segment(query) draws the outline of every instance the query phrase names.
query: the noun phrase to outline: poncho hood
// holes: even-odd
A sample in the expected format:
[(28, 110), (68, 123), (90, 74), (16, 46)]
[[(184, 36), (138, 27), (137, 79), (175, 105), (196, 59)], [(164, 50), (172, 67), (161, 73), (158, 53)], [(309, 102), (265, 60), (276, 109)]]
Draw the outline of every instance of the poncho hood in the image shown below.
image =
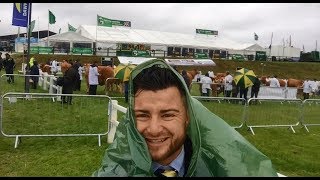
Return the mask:
[(222, 119), (211, 112), (196, 99), (191, 96), (182, 76), (163, 60), (159, 59), (153, 59), (145, 62), (139, 65), (133, 70), (129, 79), (129, 104), (126, 115), (121, 119), (116, 132), (114, 141), (106, 150), (102, 165), (97, 171), (93, 173), (93, 176), (154, 176), (151, 166), (152, 159), (148, 151), (147, 144), (136, 128), (135, 118), (133, 109), (134, 105), (134, 98), (132, 84), (135, 77), (144, 69), (156, 65), (169, 69), (174, 72), (182, 83), (183, 87), (186, 91), (186, 96), (188, 107), (188, 111), (190, 122), (187, 132), (188, 137), (191, 139), (193, 152), (190, 160), (190, 164), (185, 176), (204, 176), (208, 177), (223, 176), (278, 176), (273, 166), (270, 159), (258, 150), (233, 128)]

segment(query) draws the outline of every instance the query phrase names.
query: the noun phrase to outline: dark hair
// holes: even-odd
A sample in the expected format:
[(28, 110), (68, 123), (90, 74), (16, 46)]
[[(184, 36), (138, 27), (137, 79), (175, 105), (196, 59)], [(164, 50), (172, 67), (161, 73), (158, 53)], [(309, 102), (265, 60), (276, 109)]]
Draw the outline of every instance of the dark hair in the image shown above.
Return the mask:
[(133, 91), (134, 95), (144, 90), (149, 90), (153, 91), (162, 90), (171, 87), (177, 87), (179, 90), (182, 96), (185, 96), (185, 90), (182, 83), (172, 70), (165, 68), (159, 67), (158, 65), (154, 65), (154, 66), (142, 70), (133, 80)]
[(182, 75), (187, 75), (187, 74), (186, 70), (182, 70), (182, 74), (181, 72)]

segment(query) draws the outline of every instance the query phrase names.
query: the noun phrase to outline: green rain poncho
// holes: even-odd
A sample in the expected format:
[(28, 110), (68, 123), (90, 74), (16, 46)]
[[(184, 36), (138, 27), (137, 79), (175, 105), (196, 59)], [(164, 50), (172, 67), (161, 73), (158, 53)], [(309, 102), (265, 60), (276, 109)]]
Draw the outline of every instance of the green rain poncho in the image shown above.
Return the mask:
[[(212, 113), (197, 100), (190, 95), (188, 90), (186, 95), (190, 120), (190, 122), (187, 133), (192, 142), (193, 153), (191, 158), (189, 167), (185, 176), (202, 176), (206, 177), (225, 176), (277, 176), (277, 173), (273, 167), (270, 159), (258, 150), (251, 144), (240, 134), (219, 117)], [(105, 153), (101, 167), (93, 173), (93, 176), (154, 176), (151, 166), (152, 160), (147, 148), (147, 144), (136, 128), (133, 108), (134, 104), (134, 99), (132, 86), (134, 77), (144, 69), (156, 64), (159, 64), (164, 67), (172, 70), (184, 84), (184, 89), (188, 89), (183, 78), (172, 67), (162, 60), (154, 59), (143, 63), (137, 66), (132, 72), (129, 81), (129, 105), (126, 115), (121, 119), (116, 132), (114, 142), (110, 144)]]

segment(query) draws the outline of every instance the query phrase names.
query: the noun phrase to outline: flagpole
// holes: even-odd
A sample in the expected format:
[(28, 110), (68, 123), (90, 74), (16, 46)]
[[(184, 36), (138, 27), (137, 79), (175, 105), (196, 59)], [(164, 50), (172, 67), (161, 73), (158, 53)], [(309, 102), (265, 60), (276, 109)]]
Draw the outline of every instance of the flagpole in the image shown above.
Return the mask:
[[(49, 20), (50, 22), (49, 18), (51, 17), (48, 17), (48, 30), (47, 43), (47, 47), (49, 47)], [(49, 13), (49, 8), (48, 11)], [(49, 16), (50, 16), (50, 15), (49, 14)]]
[(269, 56), (271, 56), (272, 43), (273, 37), (273, 31), (271, 37), (270, 49)]
[(40, 27), (39, 22), (39, 15), (38, 18), (38, 43), (39, 41), (39, 25)]
[[(30, 59), (30, 34), (29, 30), (30, 32), (31, 19), (32, 3), (29, 3), (29, 9), (28, 16), (29, 14), (28, 21), (28, 28), (27, 33), (28, 41), (28, 45), (27, 58), (26, 63), (27, 61), (26, 70), (26, 75), (29, 75), (30, 65), (29, 61)], [(29, 76), (25, 76), (25, 93), (29, 93), (29, 87), (30, 89), (29, 81), (30, 76), (29, 78)]]

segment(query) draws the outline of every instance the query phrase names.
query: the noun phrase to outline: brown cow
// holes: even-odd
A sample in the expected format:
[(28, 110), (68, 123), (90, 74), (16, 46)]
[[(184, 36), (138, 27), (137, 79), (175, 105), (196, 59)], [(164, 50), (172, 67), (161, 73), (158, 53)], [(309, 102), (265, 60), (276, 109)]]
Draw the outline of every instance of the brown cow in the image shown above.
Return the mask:
[(105, 87), (106, 95), (108, 95), (108, 92), (111, 91), (122, 93), (123, 93), (123, 83), (121, 79), (115, 78), (107, 78), (106, 80)]
[(196, 75), (197, 74), (199, 73), (198, 70), (194, 69), (190, 71), (187, 71), (187, 75), (190, 81), (191, 83), (192, 81)]
[(294, 78), (289, 78), (287, 82), (287, 87), (295, 87), (300, 88), (303, 84), (303, 80), (293, 79)]
[[(98, 66), (98, 73), (100, 74), (98, 78), (99, 85), (101, 86), (105, 86), (106, 84), (107, 77), (108, 78), (113, 78), (114, 76), (114, 69), (112, 67), (108, 66)], [(88, 94), (89, 90), (89, 78), (88, 80), (89, 68), (90, 64), (85, 64), (85, 76), (87, 88), (86, 91)]]
[[(262, 84), (266, 86), (270, 86), (270, 78), (265, 76), (261, 76), (261, 78), (259, 78)], [(280, 87), (285, 87), (287, 83), (286, 80), (277, 78), (278, 82), (279, 80)]]
[(42, 63), (40, 63), (40, 68), (42, 72), (48, 72), (46, 73), (51, 74), (51, 70), (50, 65)]

